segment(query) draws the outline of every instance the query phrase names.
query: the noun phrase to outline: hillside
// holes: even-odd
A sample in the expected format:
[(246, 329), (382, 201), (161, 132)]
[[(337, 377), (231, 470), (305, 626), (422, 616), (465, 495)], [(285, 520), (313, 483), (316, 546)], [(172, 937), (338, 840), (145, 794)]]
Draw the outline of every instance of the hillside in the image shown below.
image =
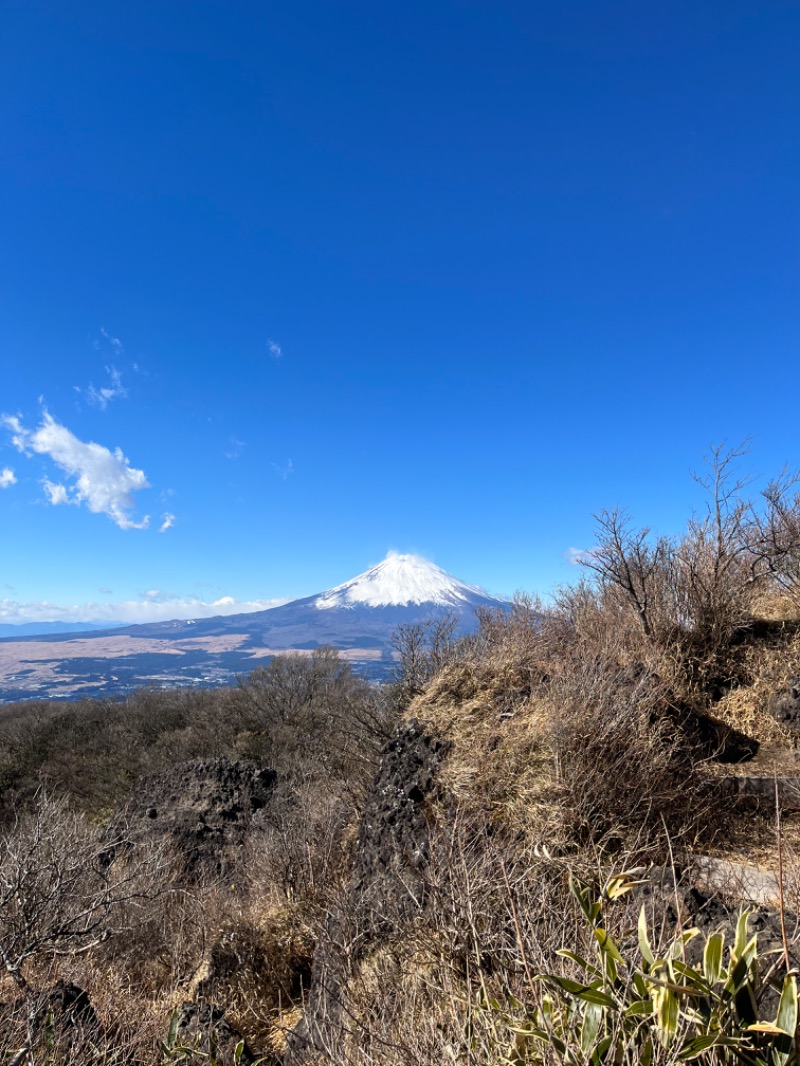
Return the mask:
[[(0, 712), (1, 883), (24, 888), (0, 894), (0, 938), (6, 958), (5, 1014), (10, 1052), (25, 1040), (43, 1052), (54, 1033), (29, 1021), (44, 1001), (58, 1023), (57, 1045), (76, 1063), (263, 1062), (276, 1066), (428, 1066), (444, 1062), (529, 1066), (626, 1063), (795, 1066), (798, 1060), (800, 929), (800, 791), (797, 768), (800, 706), (800, 602), (794, 562), (800, 554), (786, 519), (800, 513), (796, 500), (763, 539), (742, 508), (712, 507), (706, 526), (693, 520), (683, 538), (668, 542), (629, 527), (616, 512), (601, 516), (585, 579), (544, 605), (519, 598), (509, 609), (483, 612), (477, 632), (459, 641), (431, 628), (400, 648), (396, 684), (372, 687), (331, 649), (276, 657), (236, 689), (139, 693), (120, 703), (18, 704)], [(35, 902), (55, 869), (70, 888), (54, 909)], [(103, 914), (89, 932), (76, 920), (94, 908)]]

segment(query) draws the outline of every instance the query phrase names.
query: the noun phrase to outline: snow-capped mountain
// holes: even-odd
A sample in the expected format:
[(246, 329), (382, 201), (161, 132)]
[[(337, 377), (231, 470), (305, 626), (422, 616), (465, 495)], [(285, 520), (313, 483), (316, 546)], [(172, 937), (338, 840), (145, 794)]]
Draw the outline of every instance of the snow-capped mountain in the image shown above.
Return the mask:
[[(0, 640), (0, 700), (18, 698), (28, 693), (76, 695), (88, 692), (97, 695), (125, 691), (142, 684), (229, 683), (283, 652), (308, 652), (326, 644), (338, 649), (356, 668), (375, 678), (390, 676), (394, 665), (393, 637), (399, 627), (454, 615), (456, 635), (466, 634), (477, 628), (477, 608), (506, 609), (508, 603), (460, 580), (420, 556), (390, 553), (381, 564), (334, 588), (260, 612), (210, 618), (144, 624), (96, 632), (17, 638), (13, 648), (9, 640)], [(35, 660), (38, 665), (33, 669), (26, 664)]]
[(318, 595), (313, 602), (318, 609), (351, 608), (357, 605), (372, 607), (403, 606), (429, 604), (436, 607), (459, 608), (476, 600), (483, 602), (490, 597), (481, 589), (464, 583), (434, 564), (419, 556), (390, 552), (382, 563), (345, 583)]

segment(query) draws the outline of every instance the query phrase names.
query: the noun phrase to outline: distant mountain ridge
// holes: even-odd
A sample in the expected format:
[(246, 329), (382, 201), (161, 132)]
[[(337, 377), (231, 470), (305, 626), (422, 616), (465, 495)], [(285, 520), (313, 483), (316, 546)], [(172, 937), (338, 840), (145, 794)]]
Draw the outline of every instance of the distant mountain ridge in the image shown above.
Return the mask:
[(334, 588), (263, 611), (235, 615), (141, 624), (87, 632), (77, 637), (67, 633), (21, 637), (18, 641), (0, 640), (0, 701), (49, 694), (65, 696), (120, 693), (145, 684), (229, 684), (280, 653), (293, 652), (307, 653), (325, 644), (336, 648), (357, 670), (377, 679), (390, 677), (395, 661), (393, 637), (399, 626), (454, 615), (456, 635), (464, 635), (477, 629), (479, 608), (507, 609), (508, 603), (464, 582), (419, 556), (390, 553), (381, 564)]
[(122, 621), (105, 621), (101, 622), (91, 621), (80, 622), (46, 621), (47, 622), (11, 623), (0, 623), (0, 638), (7, 638), (45, 635), (89, 632), (93, 630), (108, 630), (122, 627), (130, 624)]

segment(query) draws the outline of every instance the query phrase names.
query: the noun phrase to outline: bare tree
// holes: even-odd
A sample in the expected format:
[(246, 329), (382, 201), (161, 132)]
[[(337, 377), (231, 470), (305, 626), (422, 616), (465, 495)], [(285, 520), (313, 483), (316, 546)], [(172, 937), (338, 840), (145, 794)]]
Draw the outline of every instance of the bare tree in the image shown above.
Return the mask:
[(749, 547), (756, 566), (763, 570), (775, 584), (789, 594), (795, 602), (800, 602), (800, 488), (800, 472), (791, 472), (785, 469), (781, 475), (769, 483), (762, 493), (766, 506), (763, 512), (753, 508), (751, 534)]
[(127, 906), (152, 896), (156, 882), (154, 856), (127, 855), (125, 839), (106, 840), (60, 799), (41, 792), (32, 811), (19, 817), (14, 827), (0, 837), (0, 962), (21, 991), (30, 991), (24, 968), (33, 960), (44, 957), (73, 955), (91, 950), (118, 928), (113, 919)]
[(581, 563), (597, 575), (603, 588), (616, 590), (634, 611), (646, 636), (663, 642), (685, 632), (708, 647), (722, 647), (748, 619), (753, 591), (760, 579), (752, 548), (753, 507), (744, 492), (749, 480), (737, 474), (738, 460), (747, 454), (747, 441), (731, 449), (717, 444), (706, 458), (707, 472), (692, 476), (708, 492), (706, 511), (691, 518), (685, 534), (677, 543), (667, 538), (652, 538), (650, 528), (633, 529), (627, 514), (619, 509), (601, 512), (596, 518), (598, 527), (597, 546), (583, 556)]
[(582, 565), (595, 572), (603, 586), (619, 589), (634, 610), (645, 635), (650, 638), (656, 637), (659, 594), (664, 588), (664, 572), (671, 565), (672, 547), (668, 539), (660, 538), (652, 542), (649, 527), (637, 530), (632, 528), (627, 513), (619, 508), (603, 511), (595, 516), (598, 530), (597, 546), (582, 556)]
[(708, 494), (706, 512), (689, 520), (687, 532), (676, 553), (676, 588), (679, 598), (680, 621), (691, 629), (696, 636), (712, 647), (722, 646), (749, 619), (753, 591), (759, 580), (750, 551), (752, 506), (745, 494), (750, 479), (737, 473), (738, 461), (750, 451), (746, 440), (737, 446), (728, 449), (724, 444), (713, 446), (705, 459), (708, 470), (705, 474), (693, 474), (694, 479)]
[(448, 611), (443, 616), (414, 623), (401, 624), (394, 633), (392, 641), (397, 660), (394, 678), (397, 702), (401, 707), (407, 705), (422, 689), (427, 681), (445, 665), (455, 652), (456, 644), (455, 632), (458, 622), (458, 615), (453, 611)]

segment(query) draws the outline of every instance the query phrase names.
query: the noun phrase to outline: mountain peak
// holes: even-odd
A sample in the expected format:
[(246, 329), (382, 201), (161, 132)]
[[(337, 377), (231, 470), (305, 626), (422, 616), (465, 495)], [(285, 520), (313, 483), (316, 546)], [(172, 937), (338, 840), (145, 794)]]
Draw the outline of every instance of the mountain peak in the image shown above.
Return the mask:
[(430, 603), (439, 606), (456, 606), (477, 597), (483, 599), (487, 595), (482, 589), (464, 583), (431, 562), (418, 555), (389, 552), (383, 562), (343, 584), (320, 594), (314, 601), (316, 608), (323, 609), (361, 605), (375, 607)]

